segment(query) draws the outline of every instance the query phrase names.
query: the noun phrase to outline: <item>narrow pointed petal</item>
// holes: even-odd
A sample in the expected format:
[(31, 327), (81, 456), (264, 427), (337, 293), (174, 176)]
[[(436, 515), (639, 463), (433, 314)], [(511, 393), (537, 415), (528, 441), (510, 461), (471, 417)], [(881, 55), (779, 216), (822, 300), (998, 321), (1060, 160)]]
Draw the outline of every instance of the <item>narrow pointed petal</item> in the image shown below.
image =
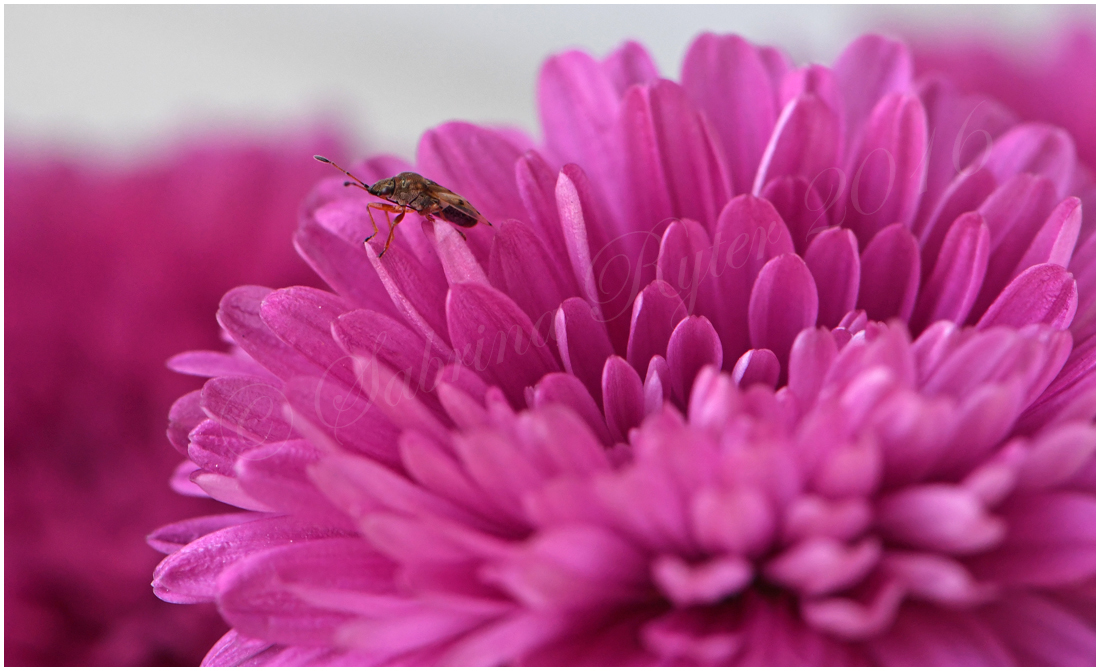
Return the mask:
[(714, 255), (709, 236), (701, 224), (689, 219), (672, 221), (664, 233), (658, 256), (657, 278), (671, 285), (677, 289), (688, 313), (714, 316), (718, 300), (713, 270)]
[(737, 36), (722, 36), (706, 33), (695, 40), (684, 59), (682, 77), (684, 88), (694, 105), (705, 113), (714, 125), (729, 167), (731, 194), (741, 194), (749, 191), (767, 141), (777, 118), (776, 97), (771, 77), (758, 51), (749, 43)]
[(818, 295), (812, 274), (801, 258), (794, 254), (783, 254), (768, 262), (760, 272), (753, 287), (749, 307), (749, 328), (754, 348), (768, 348), (778, 356), (785, 372), (790, 349), (795, 338), (802, 329), (816, 325), (818, 310)]
[(673, 331), (668, 341), (667, 358), (671, 380), (673, 398), (681, 405), (686, 405), (688, 397), (698, 371), (707, 365), (720, 369), (722, 364), (722, 345), (711, 323), (704, 317), (691, 316), (682, 320)]
[(989, 256), (989, 231), (981, 215), (976, 211), (959, 217), (949, 231), (940, 252), (940, 257), (927, 282), (921, 289), (917, 305), (910, 323), (914, 332), (919, 333), (935, 321), (946, 320), (961, 324), (969, 313), (983, 281)]
[(819, 301), (818, 325), (831, 328), (838, 325), (843, 316), (855, 308), (860, 288), (861, 267), (856, 236), (848, 229), (836, 227), (826, 230), (813, 239), (804, 255), (805, 261), (813, 276), (818, 291)]
[(617, 356), (612, 356), (607, 359), (603, 372), (602, 382), (604, 414), (613, 439), (617, 442), (625, 441), (630, 429), (639, 425), (644, 415), (644, 398), (642, 381), (637, 372), (623, 359)]
[(560, 356), (566, 371), (580, 379), (596, 401), (598, 405), (602, 405), (602, 392), (601, 383), (605, 361), (613, 352), (606, 328), (595, 316), (591, 305), (579, 298), (570, 298), (563, 302), (555, 316), (555, 333)]
[(553, 254), (553, 258), (562, 260), (566, 259), (568, 254), (562, 232), (555, 195), (555, 187), (558, 176), (542, 156), (533, 150), (529, 150), (516, 162), (515, 169), (518, 192), (523, 201), (528, 215), (527, 219), (542, 241)]
[(884, 229), (868, 244), (861, 257), (860, 293), (857, 305), (866, 311), (869, 319), (883, 321), (893, 317), (908, 320), (914, 308), (920, 283), (920, 251), (916, 240), (903, 224), (895, 224)]
[(988, 170), (983, 168), (975, 171), (962, 173), (949, 185), (931, 214), (928, 223), (920, 232), (922, 256), (922, 274), (928, 276), (934, 267), (947, 232), (958, 217), (968, 212), (977, 210), (994, 191), (997, 186), (996, 180)]
[(398, 312), (404, 319), (423, 333), (424, 337), (436, 347), (450, 349), (450, 343), (443, 306), (446, 293), (446, 279), (436, 260), (434, 268), (431, 263), (423, 264), (396, 244), (380, 259), (367, 243), (367, 257), (389, 295)]
[(1067, 199), (1054, 208), (1011, 274), (1014, 278), (1031, 266), (1044, 263), (1053, 263), (1067, 268), (1072, 257), (1080, 229), (1082, 217), (1081, 200), (1075, 197)]
[(925, 114), (919, 99), (912, 95), (892, 94), (884, 98), (874, 109), (858, 151), (854, 154), (849, 172), (851, 176), (849, 199), (837, 205), (846, 209), (844, 225), (854, 230), (864, 248), (880, 230), (896, 222), (910, 226), (916, 213), (925, 178), (925, 154), (928, 140)]
[[(347, 226), (343, 221), (352, 216), (365, 216), (365, 205), (355, 202), (339, 201), (315, 211), (313, 222), (308, 222), (301, 226), (295, 235), (294, 244), (299, 254), (322, 279), (339, 294), (347, 298), (358, 306), (397, 314), (379, 278), (364, 261), (363, 241), (370, 231), (361, 235), (356, 232), (351, 240), (332, 230)], [(354, 214), (347, 212), (349, 206), (355, 209)]]
[(1019, 327), (1034, 323), (1046, 323), (1057, 329), (1066, 328), (1072, 321), (1077, 308), (1078, 292), (1073, 276), (1064, 268), (1055, 264), (1044, 264), (1031, 267), (1010, 283), (983, 314), (977, 324), (980, 329), (1000, 325)]
[(604, 136), (614, 122), (620, 96), (604, 68), (588, 54), (580, 51), (570, 51), (548, 59), (539, 74), (538, 91), (539, 116), (549, 150), (559, 163), (572, 162), (585, 163), (589, 169), (599, 168), (584, 162), (590, 155), (598, 155), (597, 148), (604, 146)]
[(531, 321), (510, 298), (490, 287), (478, 284), (457, 284), (451, 288), (446, 303), (448, 328), (456, 350), (464, 363), (495, 381), (518, 408), (523, 405), (523, 389), (548, 373), (558, 370), (558, 366), (545, 341), (539, 335)]
[(779, 360), (770, 349), (750, 349), (738, 359), (731, 372), (731, 380), (744, 390), (758, 384), (774, 389), (780, 377), (781, 367)]
[(674, 288), (663, 281), (656, 280), (642, 290), (635, 301), (627, 350), (627, 359), (640, 375), (646, 371), (650, 358), (655, 355), (664, 355), (668, 348), (669, 339), (674, 329), (687, 315), (683, 302)]

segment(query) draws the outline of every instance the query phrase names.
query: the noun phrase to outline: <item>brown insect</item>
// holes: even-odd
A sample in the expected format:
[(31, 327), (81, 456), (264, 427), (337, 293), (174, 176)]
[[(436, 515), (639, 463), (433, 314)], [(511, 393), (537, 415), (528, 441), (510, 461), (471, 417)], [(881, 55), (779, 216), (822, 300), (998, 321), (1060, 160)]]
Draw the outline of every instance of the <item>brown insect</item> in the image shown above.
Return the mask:
[[(465, 199), (440, 185), (413, 172), (403, 172), (393, 177), (381, 180), (372, 185), (367, 184), (325, 157), (314, 155), (316, 160), (332, 165), (353, 180), (345, 182), (344, 186), (355, 186), (389, 202), (369, 202), (366, 207), (375, 232), (365, 239), (370, 241), (379, 231), (371, 212), (375, 209), (384, 211), (390, 228), (385, 246), (378, 256), (382, 257), (392, 244), (396, 227), (410, 210), (418, 213), (430, 222), (437, 217), (461, 228), (470, 228), (481, 222), (491, 226), (493, 225)], [(396, 217), (391, 223), (389, 213), (397, 213)], [(464, 240), (465, 235), (458, 231)]]

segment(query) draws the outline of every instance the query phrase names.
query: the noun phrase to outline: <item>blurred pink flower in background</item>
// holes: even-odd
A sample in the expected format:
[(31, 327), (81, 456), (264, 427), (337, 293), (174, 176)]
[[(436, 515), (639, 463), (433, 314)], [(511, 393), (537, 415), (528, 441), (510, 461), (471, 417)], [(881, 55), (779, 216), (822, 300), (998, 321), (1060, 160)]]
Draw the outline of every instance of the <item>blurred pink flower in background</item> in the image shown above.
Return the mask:
[(164, 413), (189, 383), (163, 366), (172, 353), (199, 342), (219, 347), (218, 329), (209, 316), (228, 287), (258, 278), (277, 283), (312, 283), (315, 279), (290, 246), (298, 204), (324, 170), (308, 157), (317, 150), (343, 152), (331, 133), (308, 131), (260, 140), (227, 133), (205, 135), (156, 160), (128, 168), (108, 167), (96, 160), (37, 155), (9, 146), (5, 159), (5, 349), (5, 660), (12, 665), (105, 665), (194, 664), (226, 628), (212, 608), (187, 611), (157, 601), (147, 582), (157, 556), (143, 541), (149, 530), (181, 516), (219, 512), (226, 507), (207, 500), (184, 499), (164, 487), (176, 462), (164, 445)]
[[(409, 215), (383, 259), (381, 235), (364, 249), (367, 197), (334, 174), (306, 200), (295, 246), (333, 291), (240, 286), (223, 297), (217, 318), (234, 345), (232, 353), (189, 351), (172, 359), (173, 369), (211, 379), (172, 407), (169, 436), (185, 456), (175, 487), (235, 505), (244, 512), (177, 522), (154, 533), (149, 542), (169, 554), (153, 576), (156, 594), (175, 603), (214, 603), (233, 628), (206, 657), (207, 664), (691, 664), (1090, 665), (1095, 659), (1095, 269), (1094, 183), (1067, 133), (936, 78), (916, 79), (906, 46), (874, 35), (854, 41), (832, 67), (794, 67), (783, 53), (733, 37), (703, 35), (689, 48), (680, 83), (661, 79), (644, 48), (630, 43), (601, 61), (575, 51), (548, 60), (538, 83), (544, 142), (538, 146), (521, 134), (450, 122), (423, 135), (415, 169), (469, 199), (496, 226), (469, 229), (465, 240), (447, 224)], [(367, 183), (413, 167), (378, 157), (352, 168)]]

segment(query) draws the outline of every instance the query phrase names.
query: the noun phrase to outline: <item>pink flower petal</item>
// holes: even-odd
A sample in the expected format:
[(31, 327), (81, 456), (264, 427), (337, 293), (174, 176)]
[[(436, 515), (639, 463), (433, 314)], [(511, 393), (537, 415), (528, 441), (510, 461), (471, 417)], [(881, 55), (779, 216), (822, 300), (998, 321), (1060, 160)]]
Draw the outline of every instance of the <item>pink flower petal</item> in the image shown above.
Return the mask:
[[(353, 241), (343, 239), (319, 223), (308, 222), (300, 227), (294, 238), (294, 245), (299, 254), (325, 282), (342, 296), (346, 297), (357, 306), (397, 314), (392, 302), (386, 299), (386, 291), (378, 276), (365, 261), (362, 242), (370, 230)], [(380, 234), (385, 235), (386, 231), (382, 225)], [(356, 208), (363, 207), (357, 203)]]
[(784, 370), (793, 341), (802, 329), (813, 326), (817, 320), (818, 300), (816, 288), (812, 274), (800, 257), (787, 253), (779, 256), (768, 262), (761, 270), (753, 287), (749, 307), (749, 328), (754, 348), (766, 348), (777, 354)]
[(750, 349), (741, 356), (735, 364), (731, 372), (731, 380), (742, 389), (747, 389), (754, 385), (763, 385), (770, 389), (774, 389), (779, 379), (781, 372), (781, 365), (775, 354), (770, 349)]
[(849, 144), (854, 146), (859, 140), (858, 133), (880, 100), (886, 95), (907, 90), (910, 86), (912, 75), (911, 55), (904, 44), (875, 35), (867, 35), (852, 42), (837, 59), (833, 68), (844, 109), (843, 119)]
[(1080, 199), (1073, 197), (1067, 199), (1054, 208), (1011, 274), (1013, 278), (1031, 266), (1044, 263), (1053, 263), (1064, 266), (1069, 265), (1081, 226), (1082, 208)]
[(600, 441), (607, 446), (613, 445), (613, 441), (603, 418), (602, 412), (584, 386), (576, 377), (563, 373), (550, 373), (535, 386), (534, 399), (534, 408), (542, 408), (549, 404), (559, 404), (568, 407), (584, 420)]
[(768, 562), (764, 568), (764, 573), (770, 579), (805, 596), (816, 596), (842, 590), (862, 580), (878, 561), (881, 553), (881, 547), (877, 539), (869, 539), (850, 547), (828, 537), (818, 537), (801, 541)]
[(839, 170), (824, 172), (816, 175), (813, 183), (801, 177), (781, 177), (768, 182), (761, 191), (760, 196), (772, 204), (788, 228), (796, 251), (802, 255), (816, 235), (827, 229), (832, 223), (829, 207), (840, 195), (836, 192), (844, 185), (839, 182)]
[(962, 215), (978, 209), (994, 191), (997, 186), (996, 180), (988, 170), (983, 168), (973, 172), (962, 172), (947, 188), (929, 217), (928, 223), (920, 232), (922, 256), (922, 273), (926, 276), (930, 274), (938, 258), (945, 237), (952, 224)]
[(1096, 293), (1096, 246), (1095, 231), (1085, 240), (1079, 242), (1077, 251), (1073, 255), (1068, 268), (1077, 282), (1079, 294), (1079, 303), (1077, 311), (1070, 328), (1076, 342), (1083, 341), (1095, 333)]
[(1074, 615), (1051, 598), (1034, 593), (1016, 592), (1005, 596), (983, 611), (982, 616), (1012, 650), (1019, 666), (1094, 666), (1096, 657), (1096, 638), (1094, 628), (1086, 621)]
[(736, 555), (757, 555), (769, 546), (776, 532), (775, 512), (766, 497), (755, 489), (746, 487), (738, 489), (704, 489), (692, 496), (691, 523), (694, 536), (703, 547), (713, 552), (726, 552)]
[(437, 262), (424, 264), (396, 244), (381, 259), (377, 257), (377, 252), (367, 243), (366, 256), (386, 290), (398, 312), (408, 323), (417, 328), (436, 349), (448, 349), (450, 345), (443, 306), (446, 293), (446, 278)]
[(711, 317), (716, 314), (718, 299), (713, 264), (715, 260), (709, 236), (703, 226), (691, 219), (677, 220), (670, 223), (662, 238), (658, 256), (657, 279), (664, 281), (677, 289), (688, 313)]
[(1046, 431), (1037, 437), (1019, 472), (1019, 484), (1022, 489), (1045, 489), (1062, 485), (1068, 480), (1096, 454), (1096, 436), (1095, 427), (1082, 423), (1070, 423)]
[(898, 221), (908, 229), (914, 219), (924, 183), (927, 134), (925, 112), (919, 100), (913, 95), (889, 94), (874, 108), (861, 143), (850, 164), (850, 195), (846, 202), (838, 202), (837, 207), (847, 208), (843, 224), (855, 232), (862, 246), (866, 247), (880, 230)]
[(225, 528), (247, 523), (266, 517), (265, 513), (247, 512), (205, 516), (189, 519), (164, 526), (149, 534), (146, 539), (147, 543), (156, 550), (165, 554), (171, 554), (181, 549), (188, 544), (202, 537)]
[(535, 382), (547, 373), (558, 370), (558, 365), (546, 343), (539, 335), (530, 320), (509, 297), (490, 287), (478, 284), (457, 284), (452, 287), (447, 298), (447, 320), (452, 342), (465, 364), (498, 383), (516, 407), (523, 405), (523, 389)]
[(644, 397), (641, 379), (636, 371), (623, 358), (616, 356), (611, 356), (606, 359), (602, 377), (602, 382), (604, 414), (613, 439), (618, 443), (626, 440), (629, 430), (639, 425), (644, 415)]
[(295, 541), (299, 542), (345, 535), (347, 531), (322, 528), (313, 523), (285, 517), (272, 517), (268, 516), (202, 535), (178, 551), (162, 560), (154, 573), (153, 588), (158, 597), (173, 603), (196, 603), (213, 601), (217, 595), (216, 580), (221, 572), (238, 560), (263, 550)]
[(794, 501), (787, 509), (783, 525), (783, 540), (788, 543), (818, 536), (826, 536), (842, 541), (852, 541), (866, 531), (873, 519), (873, 514), (867, 502), (861, 498), (854, 498), (835, 500), (807, 494)]
[(393, 370), (408, 373), (417, 392), (429, 392), (433, 390), (438, 372), (452, 360), (453, 353), (431, 348), (430, 343), (403, 323), (382, 314), (368, 310), (357, 310), (340, 315), (333, 323), (331, 328), (334, 339), (347, 354), (355, 356), (374, 356)]
[(673, 331), (668, 341), (667, 358), (670, 374), (673, 398), (682, 405), (686, 405), (688, 397), (698, 371), (706, 365), (721, 369), (722, 359), (722, 349), (720, 340), (709, 321), (704, 317), (685, 317)]
[(908, 320), (914, 308), (921, 279), (920, 268), (920, 251), (916, 240), (903, 224), (894, 224), (881, 230), (866, 247), (861, 257), (860, 293), (857, 304), (867, 312), (868, 319), (884, 321), (892, 317)]
[(714, 241), (715, 257), (714, 265), (718, 289), (725, 305), (720, 305), (718, 320), (714, 325), (722, 340), (724, 349), (723, 361), (736, 361), (750, 345), (748, 318), (750, 298), (757, 275), (768, 260), (781, 254), (792, 252), (794, 248), (788, 231), (775, 209), (766, 201), (746, 194), (733, 199), (722, 212), (715, 233)]
[[(477, 282), (488, 285), (489, 281), (482, 267), (478, 262), (462, 234), (448, 222), (438, 219), (424, 225), (426, 235), (434, 242), (436, 253), (442, 265), (448, 284), (463, 282)], [(497, 236), (493, 236), (494, 243)]]
[(327, 608), (310, 605), (294, 592), (301, 587), (354, 593), (387, 591), (387, 581), (392, 580), (393, 564), (373, 551), (360, 539), (328, 539), (279, 547), (250, 556), (236, 563), (220, 576), (218, 581), (220, 613), (242, 634), (276, 642), (300, 645), (333, 645), (336, 629), (351, 620), (351, 614)]
[(767, 67), (758, 51), (742, 38), (732, 35), (722, 36), (706, 33), (696, 39), (684, 58), (682, 74), (683, 85), (691, 100), (712, 122), (719, 138), (729, 167), (731, 195), (742, 194), (749, 191), (767, 141), (777, 118), (776, 95)]
[(555, 331), (560, 357), (567, 372), (581, 380), (598, 405), (602, 405), (602, 379), (604, 363), (613, 352), (606, 328), (597, 318), (591, 305), (578, 298), (569, 298), (563, 302), (555, 316)]
[(208, 418), (201, 406), (201, 390), (195, 390), (179, 398), (170, 408), (167, 435), (172, 445), (183, 455), (187, 456), (190, 432)]
[(639, 374), (643, 374), (647, 369), (649, 361), (653, 355), (664, 355), (668, 348), (670, 336), (675, 328), (687, 315), (685, 307), (676, 290), (668, 284), (659, 280), (655, 280), (645, 287), (639, 294), (634, 303), (629, 341), (627, 347), (627, 359)]
[(260, 307), (260, 318), (282, 340), (290, 345), (325, 374), (350, 386), (354, 384), (355, 377), (349, 360), (331, 336), (331, 324), (341, 314), (349, 311), (353, 308), (341, 298), (327, 292), (307, 287), (294, 287), (275, 291), (265, 297)]
[(915, 664), (922, 666), (1013, 666), (1016, 662), (1000, 638), (996, 636), (980, 616), (969, 611), (956, 611), (921, 605), (907, 604), (899, 613), (896, 623), (882, 636), (865, 643), (876, 663), (884, 665)]
[(618, 49), (609, 54), (602, 62), (602, 68), (620, 96), (631, 86), (638, 84), (646, 84), (659, 77), (657, 68), (645, 48), (637, 42), (627, 41)]
[(1053, 186), (1049, 180), (1029, 174), (1020, 174), (1005, 183), (986, 200), (979, 209), (990, 230), (991, 251), (989, 265), (982, 288), (972, 312), (974, 318), (983, 313), (996, 296), (1012, 278), (1012, 272), (1025, 253), (1056, 203)]
[(1062, 491), (1054, 491), (1014, 497), (999, 510), (1005, 519), (1007, 532), (1002, 543), (988, 552), (971, 558), (968, 563), (975, 575), (1007, 585), (1048, 587), (1080, 581), (1095, 573), (1095, 549), (1096, 505), (1093, 495)]
[(802, 94), (787, 104), (780, 114), (762, 158), (753, 185), (753, 195), (760, 195), (766, 184), (776, 178), (787, 176), (797, 176), (813, 182), (824, 171), (837, 168), (840, 164), (842, 151), (839, 118), (831, 107), (814, 94)]
[(979, 212), (972, 212), (959, 217), (948, 232), (941, 249), (939, 259), (929, 278), (921, 290), (910, 324), (915, 332), (920, 332), (935, 321), (946, 320), (961, 324), (969, 313), (984, 279), (989, 256), (990, 241), (988, 228)]
[(580, 295), (573, 274), (559, 262), (552, 259), (550, 252), (527, 225), (514, 221), (508, 221), (499, 226), (490, 254), (490, 277), (495, 287), (508, 294), (535, 323), (536, 329), (545, 341), (553, 330), (553, 319), (558, 306), (568, 297)]
[(650, 362), (643, 385), (643, 390), (646, 415), (654, 414), (660, 411), (663, 406), (671, 397), (671, 372), (667, 360), (663, 357), (655, 355)]
[(678, 609), (651, 620), (642, 627), (640, 634), (643, 644), (667, 664), (679, 665), (686, 661), (692, 665), (718, 666), (727, 664), (744, 645), (744, 634), (731, 628), (718, 616), (711, 612), (700, 609)]
[(803, 94), (811, 94), (817, 97), (828, 106), (838, 117), (844, 112), (833, 70), (825, 66), (816, 64), (810, 64), (804, 67), (792, 70), (786, 73), (782, 81), (780, 94), (781, 108), (794, 99)]
[(1076, 158), (1073, 140), (1064, 130), (1041, 123), (1024, 123), (1014, 127), (995, 141), (984, 163), (1002, 183), (1017, 174), (1030, 173), (1048, 178), (1054, 183), (1056, 193), (1061, 197), (1067, 195), (1071, 185)]
[(751, 581), (754, 575), (752, 564), (740, 557), (722, 556), (699, 565), (689, 565), (676, 555), (661, 555), (653, 563), (651, 568), (654, 581), (664, 594), (676, 605), (682, 607), (700, 604), (716, 603), (727, 597), (737, 594)]
[(1077, 306), (1078, 291), (1072, 275), (1064, 268), (1055, 264), (1042, 264), (1031, 267), (1011, 282), (984, 313), (977, 324), (980, 329), (998, 325), (1020, 327), (1034, 323), (1046, 323), (1057, 329), (1066, 328), (1072, 322)]
[(588, 54), (580, 51), (569, 51), (548, 59), (539, 74), (538, 93), (539, 116), (549, 150), (559, 163), (580, 162), (592, 169), (602, 169), (603, 165), (594, 165), (586, 159), (598, 157), (605, 144), (604, 136), (614, 123), (620, 96), (604, 68)]
[(880, 500), (877, 513), (877, 523), (886, 539), (940, 552), (967, 554), (980, 551), (998, 543), (1004, 538), (1005, 526), (1003, 522), (989, 515), (971, 493), (963, 489), (941, 484), (923, 484), (900, 490)]
[(297, 437), (296, 430), (283, 418), (282, 407), (286, 400), (280, 389), (255, 378), (232, 378), (225, 377), (209, 380), (204, 386), (202, 392), (202, 406), (208, 416), (215, 418), (226, 430), (257, 445), (270, 441), (282, 441)]
[(262, 287), (242, 286), (227, 292), (221, 301), (217, 316), (218, 322), (233, 338), (234, 342), (259, 363), (280, 378), (316, 372), (315, 366), (288, 344), (279, 339), (261, 319), (261, 303), (273, 290)]
[(562, 228), (558, 215), (558, 208), (555, 195), (555, 188), (558, 177), (542, 156), (533, 150), (529, 150), (517, 161), (515, 167), (517, 188), (527, 211), (527, 220), (555, 259), (566, 259), (568, 254), (562, 234)]
[(850, 230), (838, 227), (825, 230), (812, 240), (804, 255), (805, 261), (813, 276), (819, 297), (818, 325), (832, 328), (840, 323), (841, 318), (855, 307), (860, 287), (861, 264), (856, 237)]
[(838, 350), (835, 340), (826, 328), (806, 329), (799, 333), (792, 345), (789, 358), (788, 386), (799, 400), (803, 408), (807, 409), (811, 408), (818, 395), (827, 372), (836, 356)]
[(166, 365), (169, 369), (182, 374), (206, 377), (231, 376), (252, 376), (262, 378), (266, 378), (270, 381), (277, 380), (268, 371), (249, 359), (220, 352), (199, 350), (184, 352), (176, 355), (169, 359)]

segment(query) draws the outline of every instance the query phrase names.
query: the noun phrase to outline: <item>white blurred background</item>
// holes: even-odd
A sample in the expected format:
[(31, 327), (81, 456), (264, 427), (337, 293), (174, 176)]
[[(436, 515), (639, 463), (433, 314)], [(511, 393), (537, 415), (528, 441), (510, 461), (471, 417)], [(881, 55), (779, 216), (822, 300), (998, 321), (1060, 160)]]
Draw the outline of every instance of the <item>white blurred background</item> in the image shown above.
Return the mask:
[(545, 56), (576, 46), (602, 56), (628, 38), (647, 45), (665, 76), (678, 79), (681, 59), (692, 37), (703, 30), (739, 33), (754, 41), (783, 47), (798, 61), (831, 62), (847, 42), (870, 29), (949, 39), (952, 34), (981, 35), (1027, 58), (1029, 46), (1050, 36), (1068, 21), (1095, 22), (1095, 6), (797, 6), (669, 6), (665, 5), (545, 6), (5, 6), (5, 138), (22, 146), (88, 151), (125, 158), (208, 126), (243, 125), (261, 131), (309, 118), (338, 122), (356, 138), (358, 151), (388, 151), (411, 157), (420, 132), (449, 118), (516, 125), (536, 135), (535, 78)]

